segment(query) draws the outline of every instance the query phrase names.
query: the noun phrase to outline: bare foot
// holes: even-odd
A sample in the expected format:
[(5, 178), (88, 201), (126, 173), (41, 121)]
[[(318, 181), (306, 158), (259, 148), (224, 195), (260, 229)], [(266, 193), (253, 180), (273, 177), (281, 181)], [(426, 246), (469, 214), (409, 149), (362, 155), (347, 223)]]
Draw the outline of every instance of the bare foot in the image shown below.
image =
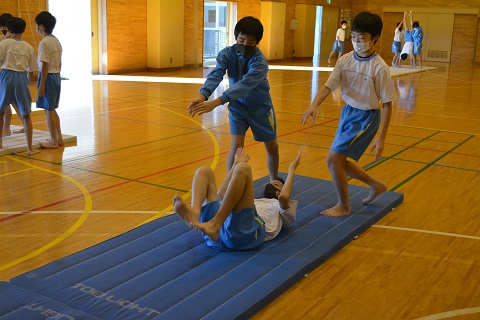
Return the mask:
[(367, 198), (366, 198), (361, 201), (365, 204), (368, 204), (372, 202), (375, 198), (384, 192), (388, 189), (387, 185), (382, 182), (380, 182), (371, 188), (371, 189), (369, 194)]
[(20, 129), (12, 132), (15, 133), (25, 133), (25, 129), (24, 128)]
[(215, 241), (218, 240), (221, 228), (221, 226), (216, 225), (213, 220), (211, 220), (205, 223), (198, 224), (194, 227), (200, 231), (205, 234), (211, 239)]
[(36, 154), (40, 153), (40, 151), (32, 148), (27, 148), (27, 156), (35, 155)]
[(351, 214), (351, 208), (346, 208), (338, 204), (333, 207), (323, 211), (319, 214), (330, 217), (335, 217), (346, 216)]
[(48, 149), (58, 149), (59, 147), (59, 145), (56, 145), (50, 142), (52, 141), (48, 140), (47, 142), (42, 142), (40, 141), (39, 143), (40, 147)]
[[(64, 141), (63, 139), (59, 139), (58, 142), (58, 146), (60, 147), (64, 146)], [(47, 142), (52, 145), (56, 145), (54, 144), (52, 139), (46, 139)]]
[(176, 195), (173, 198), (173, 204), (175, 212), (182, 218), (189, 227), (192, 227), (198, 225), (199, 221), (199, 213), (196, 212), (190, 208), (180, 196)]

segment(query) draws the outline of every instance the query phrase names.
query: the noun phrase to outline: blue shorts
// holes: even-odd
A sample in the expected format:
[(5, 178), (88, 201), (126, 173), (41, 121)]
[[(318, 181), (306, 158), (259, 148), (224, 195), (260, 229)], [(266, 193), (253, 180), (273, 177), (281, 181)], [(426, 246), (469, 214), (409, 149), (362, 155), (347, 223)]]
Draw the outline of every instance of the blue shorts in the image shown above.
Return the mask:
[(393, 41), (392, 46), (392, 53), (401, 53), (401, 42), (397, 41)]
[(339, 47), (338, 42), (339, 41), (335, 40), (332, 47), (332, 51), (334, 52), (338, 52), (342, 53), (344, 48), (344, 41), (340, 41), (340, 45)]
[(413, 52), (415, 54), (421, 54), (422, 44), (422, 42), (418, 42), (414, 41), (414, 45)]
[(270, 96), (268, 95), (262, 103), (254, 107), (246, 105), (238, 101), (231, 102), (228, 107), (229, 113), (229, 117), (230, 133), (233, 135), (245, 135), (249, 127), (251, 128), (255, 141), (259, 141), (266, 142), (275, 140), (277, 138), (276, 133), (276, 119)]
[[(257, 213), (255, 207), (244, 209), (238, 212), (231, 212), (222, 226), (218, 240), (214, 241), (204, 234), (202, 234), (208, 246), (217, 249), (227, 251), (235, 251), (252, 250), (261, 246), (264, 241), (265, 235), (265, 223)], [(206, 222), (212, 219), (218, 211), (220, 207), (220, 200), (217, 200), (202, 206), (200, 217), (200, 223)]]
[(338, 153), (343, 154), (357, 161), (358, 161), (374, 138), (378, 130), (380, 123), (380, 115), (381, 113), (379, 109), (365, 110), (354, 108), (347, 104), (342, 110), (338, 128), (334, 140), (330, 149)]
[(42, 74), (39, 71), (38, 75), (36, 104), (37, 108), (42, 108), (46, 110), (52, 111), (58, 108), (59, 104), (60, 95), (61, 87), (61, 81), (59, 73), (49, 73), (47, 76), (45, 86), (45, 96), (41, 97), (38, 96), (38, 91)]
[(11, 104), (16, 104), (18, 107), (21, 115), (29, 115), (31, 112), (31, 105), (32, 101), (27, 73), (3, 69), (0, 73), (0, 113), (4, 113), (6, 109)]

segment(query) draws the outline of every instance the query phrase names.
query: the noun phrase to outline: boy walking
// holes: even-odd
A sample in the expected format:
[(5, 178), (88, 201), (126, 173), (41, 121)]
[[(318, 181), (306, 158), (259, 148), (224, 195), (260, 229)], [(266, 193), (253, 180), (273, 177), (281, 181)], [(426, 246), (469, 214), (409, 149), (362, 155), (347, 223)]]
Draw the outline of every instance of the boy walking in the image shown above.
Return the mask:
[(208, 167), (201, 167), (196, 172), (192, 184), (192, 203), (190, 208), (177, 194), (173, 199), (174, 210), (188, 225), (202, 232), (207, 245), (213, 248), (226, 251), (239, 250), (252, 250), (257, 248), (265, 241), (271, 240), (277, 236), (283, 226), (287, 226), (295, 221), (298, 201), (290, 199), (295, 171), (300, 162), (301, 151), (290, 165), (285, 183), (275, 180), (267, 184), (265, 190), (265, 198), (254, 199), (254, 192), (251, 167), (247, 164), (249, 157), (241, 147), (236, 152), (234, 165), (223, 182), (218, 192), (213, 171)]
[(336, 53), (334, 52), (338, 52), (338, 59), (342, 56), (344, 47), (345, 33), (346, 28), (348, 23), (344, 20), (341, 21), (341, 26), (337, 31), (335, 40), (332, 47), (332, 51), (329, 56), (328, 60), (328, 64), (331, 64), (331, 57)]
[[(342, 110), (336, 135), (326, 158), (327, 163), (337, 194), (338, 202), (335, 206), (324, 211), (320, 214), (333, 217), (345, 216), (351, 214), (351, 208), (348, 193), (348, 184), (347, 175), (368, 184), (371, 189), (369, 195), (363, 200), (364, 204), (368, 204), (387, 189), (386, 185), (369, 174), (362, 168), (347, 158), (358, 161), (374, 138), (379, 128), (379, 133), (369, 151), (376, 149), (375, 160), (379, 158), (383, 151), (385, 139), (391, 116), (392, 101), (396, 99), (395, 89), (390, 75), (388, 66), (384, 61), (375, 51), (375, 44), (380, 36), (383, 25), (380, 16), (367, 12), (361, 12), (354, 18), (352, 25), (352, 43), (355, 51), (346, 54), (338, 61), (332, 73), (324, 86), (320, 89), (310, 107), (304, 112), (301, 122), (303, 126), (310, 117), (315, 120), (318, 106), (325, 100), (330, 93), (340, 86), (342, 98), (347, 104)], [(383, 109), (380, 113), (379, 99), (383, 104)]]
[[(211, 71), (200, 91), (200, 95), (190, 103), (187, 109), (190, 116), (209, 112), (218, 106), (228, 102), (229, 120), (231, 139), (230, 149), (227, 158), (227, 172), (232, 168), (236, 150), (244, 146), (245, 136), (247, 129), (251, 128), (255, 140), (264, 142), (267, 154), (267, 163), (270, 179), (277, 179), (279, 162), (279, 151), (276, 133), (276, 121), (274, 109), (269, 91), (270, 87), (267, 79), (268, 67), (266, 59), (257, 46), (263, 36), (263, 26), (259, 20), (249, 16), (239, 20), (234, 29), (236, 44), (225, 48), (219, 52), (215, 68)], [(221, 82), (228, 70), (229, 88), (218, 98), (211, 101), (206, 101)]]
[(39, 145), (44, 148), (54, 149), (64, 145), (60, 123), (60, 119), (56, 110), (59, 105), (61, 86), (60, 72), (61, 64), (62, 47), (59, 41), (52, 33), (56, 23), (55, 17), (45, 10), (36, 16), (35, 21), (37, 25), (37, 31), (43, 38), (39, 44), (38, 53), (38, 64), (40, 71), (38, 74), (37, 91), (37, 97), (36, 101), (37, 107), (45, 109), (47, 124), (51, 139), (44, 142), (39, 142)]
[[(0, 128), (3, 128), (4, 116), (5, 110), (12, 104), (17, 105), (24, 124), (27, 143), (27, 155), (29, 156), (40, 152), (32, 148), (32, 139), (33, 129), (30, 115), (32, 102), (29, 85), (31, 81), (34, 71), (37, 71), (37, 64), (35, 58), (35, 52), (32, 46), (26, 42), (22, 40), (22, 35), (25, 30), (26, 22), (20, 18), (15, 17), (8, 20), (7, 24), (7, 28), (11, 35), (11, 39), (6, 39), (0, 42), (0, 65), (2, 70), (0, 73)], [(0, 148), (2, 148), (2, 139), (0, 136)]]

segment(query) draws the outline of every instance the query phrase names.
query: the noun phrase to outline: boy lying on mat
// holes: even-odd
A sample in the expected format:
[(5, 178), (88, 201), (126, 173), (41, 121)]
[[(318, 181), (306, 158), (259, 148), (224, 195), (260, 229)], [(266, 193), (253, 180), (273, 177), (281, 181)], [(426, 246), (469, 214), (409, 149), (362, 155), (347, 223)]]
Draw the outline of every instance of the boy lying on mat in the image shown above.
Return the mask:
[(192, 184), (192, 200), (190, 208), (177, 194), (173, 198), (173, 204), (176, 213), (191, 227), (201, 231), (208, 246), (222, 250), (250, 250), (258, 248), (264, 241), (268, 241), (276, 237), (283, 226), (289, 225), (295, 221), (298, 201), (290, 199), (295, 171), (300, 162), (301, 150), (290, 166), (285, 182), (276, 179), (269, 182), (265, 187), (264, 198), (254, 200), (254, 190), (251, 167), (248, 163), (249, 156), (242, 148), (238, 148), (236, 152), (233, 166), (217, 192), (215, 177), (212, 169), (208, 167), (201, 167), (196, 171)]

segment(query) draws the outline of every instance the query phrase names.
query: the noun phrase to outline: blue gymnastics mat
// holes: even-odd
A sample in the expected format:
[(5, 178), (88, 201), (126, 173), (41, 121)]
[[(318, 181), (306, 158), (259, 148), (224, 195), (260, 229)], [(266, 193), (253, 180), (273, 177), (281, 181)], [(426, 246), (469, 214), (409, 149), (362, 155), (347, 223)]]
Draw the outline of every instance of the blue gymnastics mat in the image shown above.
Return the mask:
[[(353, 210), (352, 216), (338, 218), (320, 217), (319, 212), (336, 204), (337, 200), (332, 182), (296, 175), (292, 198), (299, 200), (296, 222), (282, 231), (274, 240), (265, 243), (257, 250), (242, 252), (222, 252), (207, 247), (198, 231), (191, 230), (175, 215), (156, 220), (92, 247), (17, 277), (0, 286), (0, 319), (45, 319), (33, 316), (12, 317), (12, 306), (39, 304), (43, 310), (50, 309), (60, 313), (77, 312), (79, 319), (231, 319), (248, 319), (332, 255), (380, 219), (403, 201), (403, 194), (387, 191), (366, 207), (361, 201), (370, 192), (366, 187), (348, 186)], [(260, 193), (269, 178), (265, 177), (254, 182), (256, 193)]]

